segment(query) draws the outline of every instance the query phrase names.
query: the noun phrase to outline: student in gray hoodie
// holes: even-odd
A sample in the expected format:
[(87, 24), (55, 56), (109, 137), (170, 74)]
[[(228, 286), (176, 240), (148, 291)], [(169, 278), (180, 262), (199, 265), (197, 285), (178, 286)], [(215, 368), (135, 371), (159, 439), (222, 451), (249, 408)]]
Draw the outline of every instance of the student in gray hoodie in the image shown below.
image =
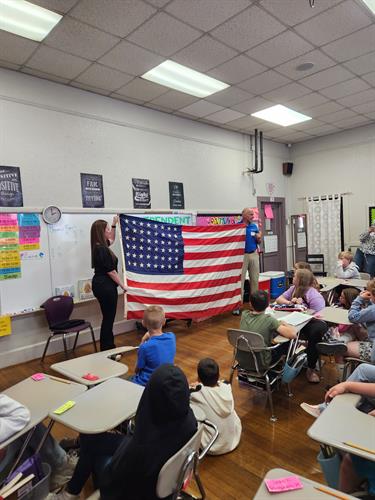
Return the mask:
[[(205, 358), (199, 361), (197, 368), (198, 376), (198, 383), (191, 385), (191, 393), (190, 400), (192, 404), (200, 407), (205, 414), (208, 420), (217, 425), (219, 433), (218, 437), (210, 449), (209, 454), (214, 455), (219, 455), (233, 451), (238, 445), (240, 440), (242, 428), (241, 422), (234, 408), (234, 403), (231, 385), (225, 382), (219, 381), (219, 367), (215, 360), (209, 358)], [(201, 446), (204, 448), (210, 440), (212, 431), (207, 427), (203, 432)]]
[(354, 262), (352, 253), (348, 251), (339, 252), (337, 264), (335, 269), (335, 273), (334, 273), (337, 278), (348, 279), (359, 279), (360, 276), (357, 264)]

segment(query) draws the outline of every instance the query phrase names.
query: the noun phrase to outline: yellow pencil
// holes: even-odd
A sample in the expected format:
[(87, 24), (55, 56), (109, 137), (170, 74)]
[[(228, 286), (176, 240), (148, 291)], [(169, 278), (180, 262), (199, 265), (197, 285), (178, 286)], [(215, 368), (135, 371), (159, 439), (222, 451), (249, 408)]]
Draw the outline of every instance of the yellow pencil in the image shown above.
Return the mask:
[(375, 450), (369, 449), (365, 447), (363, 447), (359, 445), (357, 445), (351, 442), (343, 442), (344, 445), (349, 446), (356, 449), (364, 451), (368, 453), (373, 454), (375, 455)]
[(68, 384), (71, 384), (71, 382), (65, 379), (64, 379), (57, 377), (49, 375), (48, 376), (49, 378), (53, 380), (57, 380), (56, 381)]
[(348, 496), (344, 495), (346, 496), (340, 494), (326, 489), (327, 488), (314, 486), (315, 489), (319, 491), (332, 496), (341, 500), (348, 500)]

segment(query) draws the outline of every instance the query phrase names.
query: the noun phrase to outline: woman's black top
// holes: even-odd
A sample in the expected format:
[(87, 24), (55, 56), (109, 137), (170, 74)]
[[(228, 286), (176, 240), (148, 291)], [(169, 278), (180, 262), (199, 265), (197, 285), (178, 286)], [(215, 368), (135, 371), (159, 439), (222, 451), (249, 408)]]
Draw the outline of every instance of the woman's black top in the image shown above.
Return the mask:
[(107, 276), (107, 272), (108, 273), (115, 270), (117, 271), (118, 261), (117, 257), (109, 250), (108, 246), (102, 245), (97, 245), (94, 250), (93, 258), (93, 262), (94, 272), (95, 276)]

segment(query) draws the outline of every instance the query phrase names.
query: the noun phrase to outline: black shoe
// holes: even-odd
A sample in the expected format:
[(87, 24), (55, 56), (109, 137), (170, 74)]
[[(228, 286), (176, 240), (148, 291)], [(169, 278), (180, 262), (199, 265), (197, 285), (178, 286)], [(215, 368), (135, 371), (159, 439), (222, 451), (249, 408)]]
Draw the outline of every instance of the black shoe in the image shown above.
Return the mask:
[(328, 356), (333, 355), (342, 355), (347, 353), (347, 347), (345, 343), (341, 342), (337, 341), (339, 342), (320, 342), (316, 344), (317, 351), (321, 354), (328, 355)]

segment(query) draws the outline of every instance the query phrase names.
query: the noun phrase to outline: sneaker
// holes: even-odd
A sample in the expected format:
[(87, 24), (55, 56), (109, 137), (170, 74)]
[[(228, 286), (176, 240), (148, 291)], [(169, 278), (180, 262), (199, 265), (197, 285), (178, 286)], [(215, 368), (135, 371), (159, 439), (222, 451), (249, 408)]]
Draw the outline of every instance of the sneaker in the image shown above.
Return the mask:
[(64, 490), (61, 491), (57, 493), (50, 493), (46, 498), (46, 500), (69, 500), (80, 499), (80, 495), (75, 495), (71, 494), (64, 489)]
[(232, 315), (239, 316), (240, 314), (240, 309), (236, 309), (232, 311)]
[(318, 383), (320, 382), (320, 378), (316, 371), (310, 368), (307, 368), (306, 374), (307, 380), (311, 383)]
[(110, 359), (114, 361), (120, 361), (122, 357), (122, 354), (118, 353), (119, 354), (114, 354), (109, 356), (109, 360)]
[[(52, 491), (62, 487), (70, 480), (72, 476), (78, 461), (78, 456), (74, 452), (66, 455), (66, 459), (64, 463), (53, 471), (51, 475), (50, 483), (50, 487)], [(74, 496), (71, 498), (79, 498)], [(64, 496), (60, 498), (65, 498)]]
[(319, 342), (316, 346), (319, 353), (326, 355), (342, 355), (347, 353), (347, 347), (345, 343), (338, 341), (332, 341), (328, 342)]
[(300, 404), (300, 406), (301, 408), (310, 415), (316, 418), (318, 418), (319, 417), (321, 412), (320, 413), (319, 405), (310, 405), (304, 402)]

